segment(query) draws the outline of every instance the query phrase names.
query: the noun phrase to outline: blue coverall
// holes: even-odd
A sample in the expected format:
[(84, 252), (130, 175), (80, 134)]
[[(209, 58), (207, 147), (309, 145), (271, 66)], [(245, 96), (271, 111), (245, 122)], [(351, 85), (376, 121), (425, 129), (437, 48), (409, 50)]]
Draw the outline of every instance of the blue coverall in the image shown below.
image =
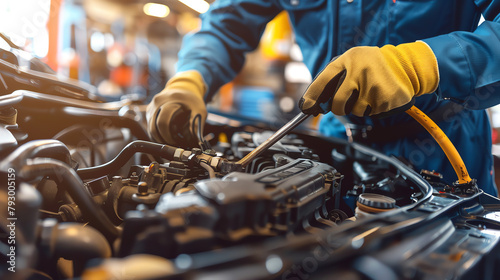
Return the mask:
[[(491, 153), (491, 130), (488, 117), (484, 109), (500, 102), (500, 0), (293, 0), (217, 0), (211, 6), (210, 10), (202, 16), (202, 25), (200, 31), (184, 39), (183, 48), (179, 54), (178, 71), (196, 70), (201, 73), (208, 87), (206, 97), (207, 101), (219, 87), (233, 79), (244, 63), (244, 54), (257, 47), (266, 24), (282, 10), (288, 11), (296, 36), (296, 41), (302, 50), (305, 64), (314, 77), (334, 57), (355, 46), (382, 46), (386, 44), (397, 44), (422, 40), (431, 47), (438, 60), (440, 79), (439, 87), (436, 93), (416, 98), (416, 106), (427, 113), (437, 110), (452, 100), (464, 105), (465, 109), (456, 111), (444, 110), (442, 119), (438, 124), (456, 146), (463, 158), (471, 176), (477, 179), (479, 187), (490, 194), (497, 195), (493, 174), (493, 159)], [(407, 135), (388, 143), (372, 143), (374, 147), (390, 155), (402, 156), (414, 164), (417, 170), (422, 169), (435, 170), (443, 173), (446, 180), (452, 182), (456, 180), (456, 175), (441, 149), (427, 133), (423, 132), (415, 135)], [(351, 122), (371, 125), (376, 129), (413, 121), (405, 113), (383, 119), (363, 118), (348, 116)], [(328, 135), (339, 136), (331, 113), (322, 119), (319, 130)], [(481, 14), (487, 20), (478, 27)]]

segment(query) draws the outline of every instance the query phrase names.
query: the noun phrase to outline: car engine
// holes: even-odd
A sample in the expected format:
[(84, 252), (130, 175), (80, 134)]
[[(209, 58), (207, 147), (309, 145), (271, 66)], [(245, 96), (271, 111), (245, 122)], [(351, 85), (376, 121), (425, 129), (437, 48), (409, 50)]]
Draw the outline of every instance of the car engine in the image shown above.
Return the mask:
[(243, 168), (235, 163), (272, 135), (273, 127), (246, 119), (231, 119), (216, 113), (210, 114), (201, 147), (175, 147), (151, 142), (145, 128), (143, 101), (131, 98), (116, 102), (100, 102), (90, 87), (71, 81), (64, 81), (38, 69), (21, 69), (12, 61), (0, 60), (4, 87), (0, 97), (0, 181), (1, 221), (0, 236), (1, 262), (0, 278), (5, 279), (258, 279), (426, 279), (463, 278), (500, 279), (500, 200), (474, 188), (464, 189), (442, 180), (439, 171), (415, 170), (402, 159), (386, 156), (368, 147), (341, 139), (326, 138), (304, 128), (286, 137)]

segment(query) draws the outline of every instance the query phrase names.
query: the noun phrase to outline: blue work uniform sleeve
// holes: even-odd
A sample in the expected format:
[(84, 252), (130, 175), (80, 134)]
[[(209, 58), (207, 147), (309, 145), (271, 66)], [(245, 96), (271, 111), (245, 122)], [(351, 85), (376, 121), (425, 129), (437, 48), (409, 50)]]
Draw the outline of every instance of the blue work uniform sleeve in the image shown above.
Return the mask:
[(281, 8), (272, 1), (240, 0), (218, 0), (213, 3), (208, 12), (202, 15), (202, 26), (198, 32), (185, 36), (179, 56), (179, 61), (177, 65), (177, 72), (196, 70), (200, 72), (207, 86), (207, 90), (204, 100), (208, 101), (219, 87), (232, 80), (241, 69), (244, 63), (245, 53), (255, 49), (258, 45), (266, 24), (280, 12)]
[(431, 47), (437, 59), (439, 67), (440, 81), (437, 93), (439, 97), (462, 103), (469, 109), (483, 109), (500, 103), (500, 0), (475, 0), (476, 6), (481, 10), (485, 20), (474, 32), (459, 31), (423, 40)]

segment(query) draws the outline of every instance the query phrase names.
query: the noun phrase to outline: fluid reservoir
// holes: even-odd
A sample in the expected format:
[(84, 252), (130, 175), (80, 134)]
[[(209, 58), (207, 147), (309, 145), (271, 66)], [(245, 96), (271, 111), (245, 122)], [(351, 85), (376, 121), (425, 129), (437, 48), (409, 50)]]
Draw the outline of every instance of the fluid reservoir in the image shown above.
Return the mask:
[(396, 202), (393, 198), (386, 196), (378, 194), (368, 193), (364, 193), (358, 196), (358, 200), (356, 204), (355, 214), (358, 219), (364, 216), (368, 216), (379, 213), (391, 210), (396, 207)]

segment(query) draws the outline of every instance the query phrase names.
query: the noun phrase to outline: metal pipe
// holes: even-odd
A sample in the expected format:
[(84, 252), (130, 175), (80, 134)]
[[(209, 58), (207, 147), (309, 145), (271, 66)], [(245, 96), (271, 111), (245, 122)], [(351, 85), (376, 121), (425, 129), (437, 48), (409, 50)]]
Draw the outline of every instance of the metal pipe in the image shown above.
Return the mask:
[(27, 98), (45, 101), (56, 103), (66, 106), (76, 107), (90, 109), (94, 110), (111, 111), (117, 111), (124, 106), (131, 105), (132, 101), (127, 99), (119, 101), (114, 102), (110, 102), (100, 103), (90, 101), (78, 100), (71, 98), (65, 97), (46, 94), (38, 92), (31, 91), (25, 90), (19, 90), (18, 92)]
[[(0, 108), (3, 107), (11, 106), (12, 105), (18, 103), (22, 101), (23, 97), (22, 93), (18, 92), (13, 92), (13, 93), (6, 95), (0, 96)], [(2, 86), (2, 81), (0, 78), (0, 86)]]

